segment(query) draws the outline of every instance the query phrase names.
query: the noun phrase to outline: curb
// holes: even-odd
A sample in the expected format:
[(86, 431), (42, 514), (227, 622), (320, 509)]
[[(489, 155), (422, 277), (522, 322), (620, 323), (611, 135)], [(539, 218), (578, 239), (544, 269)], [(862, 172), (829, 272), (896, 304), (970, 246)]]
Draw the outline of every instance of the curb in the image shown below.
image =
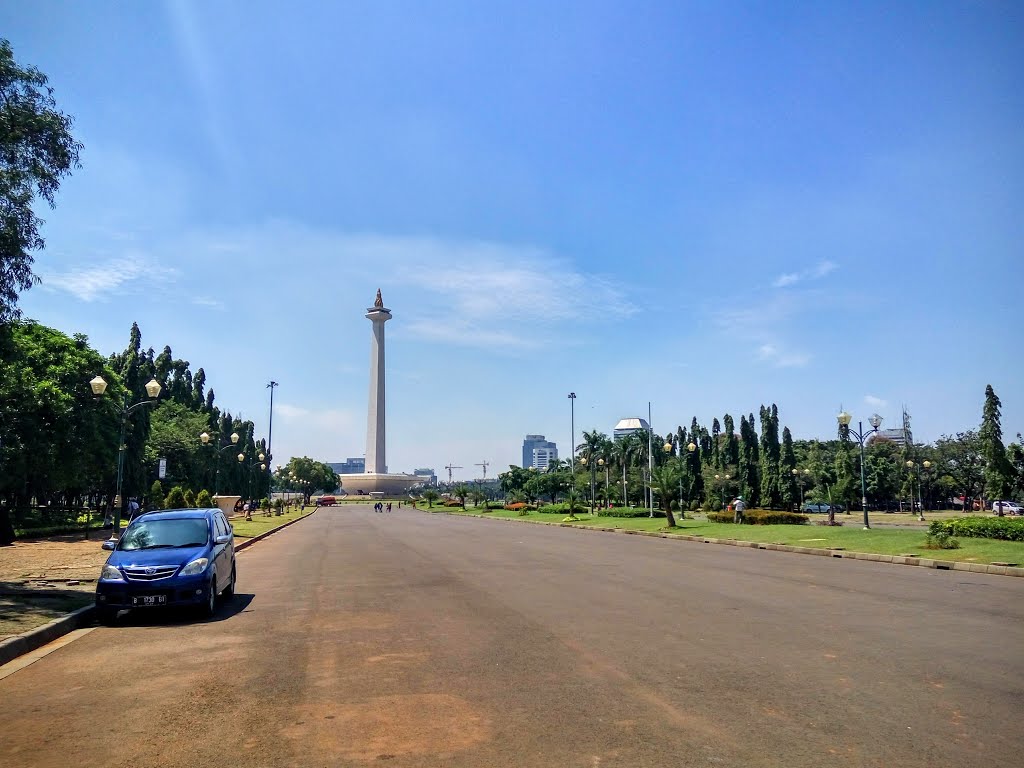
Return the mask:
[(0, 642), (0, 666), (53, 641), (85, 624), (91, 623), (94, 617), (95, 605), (89, 605), (83, 607), (23, 634), (12, 637)]
[(960, 571), (1015, 577), (1024, 577), (1024, 567), (940, 560), (916, 557), (855, 552), (823, 548), (817, 548), (730, 539), (720, 539), (694, 535), (616, 528), (549, 521), (490, 517), (483, 514), (462, 515), (445, 511), (445, 514), (516, 523), (525, 523), (614, 533), (691, 541), (701, 543), (728, 545), (748, 548), (878, 562), (929, 568), (937, 570)]
[[(95, 617), (95, 605), (88, 605), (20, 635), (14, 636), (0, 642), (0, 667), (16, 658), (39, 648), (82, 626), (92, 623)], [(236, 552), (243, 550), (255, 543), (287, 527), (303, 520), (315, 513), (315, 509), (308, 514), (285, 523), (239, 543), (235, 547)]]

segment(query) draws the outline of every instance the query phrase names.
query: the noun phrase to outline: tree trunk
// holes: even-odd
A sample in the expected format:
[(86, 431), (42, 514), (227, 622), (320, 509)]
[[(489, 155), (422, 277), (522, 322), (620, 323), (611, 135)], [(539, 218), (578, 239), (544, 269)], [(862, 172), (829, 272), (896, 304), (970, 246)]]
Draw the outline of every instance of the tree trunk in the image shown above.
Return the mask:
[(10, 517), (9, 508), (3, 505), (0, 509), (0, 546), (12, 545), (15, 540), (15, 534), (13, 524)]

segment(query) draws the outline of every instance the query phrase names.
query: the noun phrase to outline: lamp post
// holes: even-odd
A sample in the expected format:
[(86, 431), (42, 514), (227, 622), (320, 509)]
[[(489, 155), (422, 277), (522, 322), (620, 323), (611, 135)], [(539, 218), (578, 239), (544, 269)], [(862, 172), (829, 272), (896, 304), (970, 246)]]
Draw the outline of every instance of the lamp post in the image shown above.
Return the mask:
[(794, 467), (791, 471), (792, 475), (797, 479), (800, 490), (800, 507), (803, 508), (804, 502), (804, 485), (806, 478), (810, 473), (810, 470), (806, 468), (802, 471)]
[(606, 479), (604, 491), (604, 499), (603, 503), (608, 504), (609, 502), (608, 496), (609, 480), (609, 469), (603, 457), (599, 457), (598, 462), (598, 467), (603, 467), (606, 475)]
[[(918, 517), (919, 521), (924, 521), (924, 507), (921, 495), (920, 466), (911, 460), (906, 460), (905, 465), (916, 477), (917, 485), (918, 489), (917, 493)], [(912, 509), (914, 504), (913, 497), (913, 479), (912, 477), (911, 494), (911, 499)], [(923, 465), (930, 468), (930, 463), (926, 460)]]
[(837, 415), (837, 420), (843, 434), (852, 435), (857, 439), (860, 446), (860, 470), (862, 493), (861, 497), (863, 514), (864, 529), (870, 529), (867, 506), (866, 495), (865, 468), (865, 459), (864, 444), (867, 437), (877, 432), (883, 419), (876, 413), (869, 418), (869, 422), (872, 427), (872, 432), (864, 433), (862, 422), (858, 421), (858, 430), (854, 431), (849, 425), (852, 419), (852, 415), (844, 410)]
[(727, 483), (731, 478), (730, 474), (727, 473), (723, 475), (715, 474), (714, 478), (720, 489), (722, 501), (722, 507), (724, 511), (726, 506), (725, 501), (725, 488)]
[[(678, 458), (679, 464), (679, 510), (681, 518), (685, 518), (685, 511), (683, 507), (682, 468), (682, 458), (681, 454)], [(671, 454), (673, 449), (673, 444), (667, 440), (663, 447), (663, 449), (666, 454)]]
[[(686, 447), (689, 457), (688, 462), (692, 463), (692, 457), (694, 456), (697, 447), (695, 443), (691, 441)], [(691, 470), (693, 474), (693, 480), (691, 480), (691, 494), (687, 494), (688, 507), (692, 501), (690, 497), (696, 481), (696, 473), (695, 468), (691, 467)]]
[[(121, 411), (121, 421), (118, 451), (117, 474), (115, 498), (117, 502), (115, 506), (114, 523), (111, 540), (116, 541), (120, 535), (121, 506), (122, 502), (121, 495), (123, 472), (124, 453), (126, 448), (125, 441), (126, 426), (128, 415), (133, 411), (143, 406), (155, 404), (162, 388), (155, 378), (144, 385), (149, 399), (130, 405), (128, 392), (126, 390)], [(98, 398), (103, 396), (107, 387), (107, 382), (98, 375), (89, 382), (94, 396)]]
[[(567, 397), (570, 399), (571, 411), (571, 429), (570, 452), (570, 464), (572, 484), (572, 488), (575, 489), (575, 441), (574, 418), (574, 404), (576, 397), (575, 392), (570, 392)], [(570, 515), (573, 509), (570, 506)]]
[(590, 490), (591, 514), (595, 515), (596, 499), (596, 479), (595, 475), (596, 471), (596, 464), (589, 455), (585, 455), (580, 458), (580, 463), (587, 467), (589, 463), (591, 478)]
[[(932, 463), (926, 459), (921, 463), (921, 467), (925, 470), (925, 486), (931, 490), (932, 468)], [(921, 519), (925, 520), (925, 503), (922, 499), (921, 506)], [(920, 480), (919, 478), (918, 492), (918, 496), (921, 496), (921, 489)], [(931, 493), (929, 493), (929, 497), (931, 497)]]
[(249, 514), (246, 519), (251, 519), (251, 514), (253, 505), (253, 501), (251, 495), (251, 488), (252, 472), (254, 468), (258, 466), (262, 472), (267, 466), (264, 462), (266, 458), (265, 454), (261, 452), (258, 456), (258, 460), (246, 465), (245, 464), (245, 457), (244, 453), (240, 453), (236, 456), (239, 463), (247, 467), (250, 470), (247, 481), (247, 496), (249, 500)]
[[(223, 446), (217, 449), (217, 458), (215, 478), (215, 490), (214, 497), (216, 498), (219, 494), (219, 486), (220, 456), (226, 451), (235, 447), (240, 438), (236, 431), (230, 435), (230, 442)], [(211, 437), (205, 430), (200, 436), (201, 443), (205, 445), (209, 444)]]

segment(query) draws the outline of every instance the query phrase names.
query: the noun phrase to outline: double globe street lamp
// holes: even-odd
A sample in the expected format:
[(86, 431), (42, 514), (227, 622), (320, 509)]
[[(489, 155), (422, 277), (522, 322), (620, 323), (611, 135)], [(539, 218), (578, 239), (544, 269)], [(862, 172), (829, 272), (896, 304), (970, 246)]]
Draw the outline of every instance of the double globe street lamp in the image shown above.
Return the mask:
[[(215, 490), (214, 497), (219, 496), (219, 487), (220, 457), (224, 452), (235, 447), (240, 438), (236, 431), (230, 435), (230, 442), (222, 447), (218, 448), (215, 481)], [(203, 445), (208, 445), (210, 441), (211, 437), (205, 430), (199, 437)]]
[[(249, 502), (249, 513), (246, 519), (251, 519), (251, 514), (254, 504), (252, 498), (251, 489), (252, 471), (258, 466), (261, 472), (266, 470), (267, 466), (265, 462), (266, 458), (265, 454), (260, 452), (257, 460), (247, 465), (247, 468), (250, 470), (247, 483), (247, 495)], [(246, 457), (244, 453), (238, 453), (237, 458), (238, 462), (244, 466)]]
[[(110, 540), (119, 540), (122, 502), (121, 494), (123, 475), (124, 453), (126, 448), (125, 441), (126, 426), (128, 415), (133, 411), (143, 406), (154, 404), (159, 396), (162, 389), (161, 385), (153, 378), (144, 386), (149, 399), (142, 400), (129, 406), (129, 394), (126, 390), (121, 408), (121, 421), (118, 451), (117, 474), (115, 500), (114, 525)], [(93, 395), (98, 398), (103, 396), (107, 388), (107, 382), (98, 375), (89, 382)]]
[(861, 498), (863, 514), (864, 529), (870, 529), (866, 496), (865, 467), (865, 454), (864, 447), (866, 438), (872, 434), (877, 433), (883, 419), (876, 413), (869, 418), (869, 422), (872, 428), (871, 432), (864, 433), (862, 422), (858, 421), (858, 430), (854, 431), (849, 425), (852, 419), (852, 415), (844, 410), (837, 415), (837, 420), (840, 426), (841, 434), (845, 438), (850, 435), (856, 438), (860, 446), (860, 470), (862, 494)]

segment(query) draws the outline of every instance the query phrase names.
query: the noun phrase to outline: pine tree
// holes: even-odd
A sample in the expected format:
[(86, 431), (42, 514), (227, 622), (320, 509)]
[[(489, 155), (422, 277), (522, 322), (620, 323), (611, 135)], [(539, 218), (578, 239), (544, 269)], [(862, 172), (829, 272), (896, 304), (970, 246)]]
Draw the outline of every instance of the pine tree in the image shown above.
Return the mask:
[(793, 473), (796, 468), (796, 460), (791, 432), (787, 426), (783, 430), (781, 454), (779, 469), (779, 484), (781, 501), (785, 509), (792, 509), (799, 500), (799, 492), (797, 486), (797, 480)]
[(984, 473), (986, 494), (989, 499), (999, 500), (1008, 497), (1012, 482), (1012, 469), (1006, 455), (1006, 448), (1002, 441), (1001, 420), (1001, 403), (990, 384), (985, 389), (985, 399), (982, 422), (979, 434), (981, 442), (982, 453), (986, 461)]

